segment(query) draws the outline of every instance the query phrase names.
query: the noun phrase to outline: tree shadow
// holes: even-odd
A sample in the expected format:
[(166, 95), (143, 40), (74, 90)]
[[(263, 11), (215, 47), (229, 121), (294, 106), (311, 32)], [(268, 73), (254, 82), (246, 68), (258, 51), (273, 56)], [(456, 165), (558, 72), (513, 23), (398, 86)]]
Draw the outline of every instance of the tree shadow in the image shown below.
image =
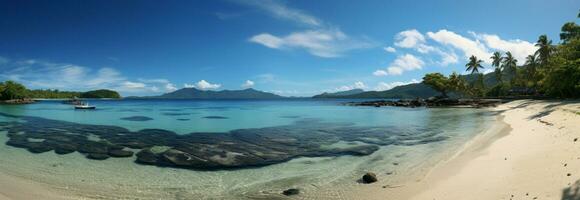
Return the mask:
[(528, 118), (529, 120), (538, 119), (542, 117), (544, 117), (550, 114), (556, 110), (555, 108), (559, 106), (575, 103), (577, 103), (578, 102), (566, 101), (559, 101), (561, 102), (557, 102), (549, 104), (545, 106), (544, 105), (544, 110), (538, 113), (533, 115)]
[(563, 190), (561, 200), (580, 200), (580, 180), (579, 180), (575, 182), (575, 183), (568, 187)]

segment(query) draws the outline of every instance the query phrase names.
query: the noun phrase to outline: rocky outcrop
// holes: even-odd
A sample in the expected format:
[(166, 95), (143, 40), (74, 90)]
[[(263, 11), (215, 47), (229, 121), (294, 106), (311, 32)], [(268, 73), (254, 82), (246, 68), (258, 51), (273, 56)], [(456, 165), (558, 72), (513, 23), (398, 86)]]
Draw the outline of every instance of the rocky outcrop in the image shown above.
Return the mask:
[(461, 99), (439, 98), (428, 98), (430, 99), (397, 100), (398, 101), (386, 100), (369, 101), (359, 102), (349, 102), (345, 105), (356, 106), (367, 106), (380, 107), (384, 106), (405, 107), (473, 107), (477, 108), (482, 107), (492, 107), (497, 105), (503, 103), (503, 101), (498, 99)]
[(36, 101), (32, 99), (28, 99), (27, 98), (23, 99), (16, 99), (6, 100), (0, 101), (0, 104), (28, 104), (35, 103)]

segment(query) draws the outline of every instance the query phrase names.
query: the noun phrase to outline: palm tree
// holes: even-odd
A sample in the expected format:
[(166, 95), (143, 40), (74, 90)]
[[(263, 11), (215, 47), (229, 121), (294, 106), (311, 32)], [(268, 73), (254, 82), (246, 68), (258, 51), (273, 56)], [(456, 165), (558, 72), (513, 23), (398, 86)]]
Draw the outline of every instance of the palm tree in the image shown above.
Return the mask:
[(501, 64), (503, 59), (502, 54), (502, 53), (495, 51), (492, 57), (490, 57), (492, 60), (492, 66), (495, 67), (495, 72), (496, 78), (500, 84), (503, 84), (502, 77), (502, 68), (503, 66)]
[(526, 58), (526, 60), (525, 64), (527, 67), (528, 77), (528, 81), (535, 83), (536, 72), (536, 68), (538, 64), (539, 64), (536, 56), (534, 55), (529, 55)]
[(465, 85), (465, 81), (460, 75), (455, 72), (454, 72), (450, 75), (449, 76), (449, 84), (450, 90), (457, 92), (464, 93), (466, 88)]
[(508, 69), (512, 75), (512, 79), (510, 81), (511, 85), (514, 85), (515, 81), (516, 83), (517, 75), (517, 59), (514, 58), (511, 52), (508, 51), (507, 53), (506, 51), (506, 55), (503, 59), (503, 67), (504, 69)]
[(467, 67), (466, 71), (471, 71), (471, 74), (478, 73), (479, 73), (479, 69), (483, 69), (484, 67), (480, 64), (484, 61), (478, 59), (476, 56), (472, 55), (469, 59), (469, 61), (465, 66)]
[(549, 60), (552, 48), (552, 41), (548, 39), (546, 35), (541, 35), (535, 45), (536, 47), (537, 45), (538, 49), (535, 53), (537, 55), (538, 59), (539, 62), (542, 67), (545, 67), (547, 64)]

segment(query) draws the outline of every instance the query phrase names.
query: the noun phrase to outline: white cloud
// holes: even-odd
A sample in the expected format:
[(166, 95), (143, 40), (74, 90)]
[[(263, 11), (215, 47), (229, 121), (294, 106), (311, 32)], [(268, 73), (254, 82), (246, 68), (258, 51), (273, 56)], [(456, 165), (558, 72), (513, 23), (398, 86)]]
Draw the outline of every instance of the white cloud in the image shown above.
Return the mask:
[(422, 68), (425, 64), (425, 62), (411, 54), (404, 54), (406, 55), (399, 56), (388, 66), (386, 70), (378, 70), (373, 73), (376, 76), (397, 75), (401, 75), (404, 71), (410, 71), (422, 69)]
[(197, 87), (193, 84), (188, 84), (186, 83), (182, 86), (185, 88), (194, 88)]
[(170, 83), (166, 83), (168, 84), (165, 84), (165, 91), (170, 92), (177, 90), (177, 88), (174, 84)]
[(372, 45), (368, 42), (355, 40), (350, 38), (340, 30), (336, 29), (320, 29), (316, 30), (310, 30), (299, 32), (295, 32), (285, 36), (277, 36), (267, 33), (258, 34), (250, 38), (249, 41), (263, 45), (269, 48), (278, 49), (303, 49), (316, 56), (328, 58), (333, 57), (339, 57), (344, 53), (351, 50), (364, 48), (368, 48)]
[(392, 53), (396, 52), (396, 49), (390, 46), (382, 48), (387, 52)]
[(466, 58), (472, 55), (476, 56), (480, 59), (489, 64), (491, 62), (489, 58), (490, 58), (491, 54), (488, 49), (483, 43), (478, 40), (473, 40), (460, 35), (448, 30), (443, 29), (436, 32), (427, 32), (428, 37), (432, 39), (442, 45), (446, 45), (460, 50), (464, 53), (464, 57)]
[(338, 88), (335, 88), (334, 91), (346, 91), (356, 89), (364, 89), (368, 87), (363, 83), (364, 82), (358, 81), (350, 85), (345, 85)]
[(263, 34), (256, 35), (251, 38), (250, 37), (250, 41), (261, 44), (267, 47), (276, 49), (281, 48), (285, 41), (282, 39), (275, 36), (271, 35), (267, 33), (261, 33)]
[(62, 63), (57, 63), (31, 59), (12, 62), (6, 58), (7, 62), (3, 65), (10, 66), (10, 68), (0, 69), (0, 78), (4, 79), (17, 81), (33, 89), (56, 89), (63, 90), (84, 91), (98, 89), (109, 89), (116, 90), (122, 93), (134, 94), (148, 94), (152, 92), (157, 92), (159, 87), (159, 83), (148, 83), (145, 79), (131, 80), (123, 75), (114, 68), (105, 67), (98, 69), (92, 69), (88, 67), (78, 65)]
[[(219, 88), (222, 86), (219, 84), (213, 84), (204, 80), (200, 80), (200, 81), (194, 84), (193, 87), (194, 87), (201, 90), (214, 90)], [(185, 84), (185, 87), (192, 86), (192, 85)]]
[(373, 75), (376, 76), (386, 76), (388, 75), (387, 71), (383, 70), (375, 70), (377, 71), (373, 72)]
[(382, 91), (389, 90), (393, 88), (398, 86), (411, 84), (414, 83), (418, 83), (421, 81), (414, 79), (410, 80), (412, 81), (404, 82), (390, 82), (392, 83), (379, 82), (375, 88), (376, 91)]
[(402, 31), (395, 36), (395, 41), (396, 39), (395, 46), (396, 46), (404, 48), (413, 48), (421, 44), (425, 43), (425, 38), (420, 32), (415, 29), (411, 29), (411, 30)]
[(458, 63), (459, 62), (458, 57), (454, 52), (449, 52), (451, 53), (441, 51), (437, 52), (441, 55), (441, 61), (438, 62), (440, 65), (445, 66), (452, 64)]
[(487, 47), (494, 50), (498, 50), (504, 52), (510, 51), (517, 60), (520, 65), (525, 63), (525, 59), (528, 55), (532, 55), (536, 52), (537, 48), (534, 44), (527, 41), (517, 39), (513, 40), (503, 40), (497, 35), (486, 34), (482, 34), (472, 33), (477, 37), (483, 40)]
[(291, 8), (285, 5), (278, 1), (268, 0), (239, 0), (238, 3), (249, 5), (263, 10), (267, 12), (277, 18), (293, 21), (302, 24), (313, 26), (318, 26), (322, 25), (322, 20), (321, 20), (302, 11), (297, 9)]
[(246, 80), (241, 86), (243, 88), (250, 88), (254, 86), (255, 84), (254, 82), (250, 80)]

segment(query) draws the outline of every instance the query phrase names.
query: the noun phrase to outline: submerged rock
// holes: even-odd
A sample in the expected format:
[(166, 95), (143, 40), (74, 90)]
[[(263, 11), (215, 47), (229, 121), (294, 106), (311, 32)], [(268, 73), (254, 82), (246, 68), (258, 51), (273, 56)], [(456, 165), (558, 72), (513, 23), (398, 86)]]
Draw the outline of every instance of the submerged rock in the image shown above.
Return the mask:
[(108, 152), (108, 155), (112, 157), (132, 157), (134, 153), (131, 151), (124, 150), (120, 149), (113, 149)]
[(90, 159), (99, 160), (104, 160), (109, 158), (110, 156), (106, 154), (96, 153), (89, 153), (86, 157)]
[[(364, 156), (372, 154), (382, 146), (389, 145), (413, 145), (439, 141), (447, 139), (441, 136), (442, 131), (422, 128), (372, 127), (357, 126), (351, 123), (329, 123), (314, 119), (307, 119), (299, 120), (289, 125), (260, 128), (241, 129), (224, 132), (215, 132), (211, 133), (195, 132), (187, 134), (178, 134), (171, 131), (160, 129), (146, 129), (138, 131), (131, 131), (121, 127), (83, 124), (26, 116), (17, 116), (0, 113), (0, 116), (20, 119), (7, 122), (0, 122), (0, 131), (7, 131), (9, 139), (6, 144), (14, 147), (26, 149), (34, 153), (41, 153), (53, 150), (58, 154), (67, 154), (77, 151), (86, 155), (88, 159), (102, 160), (111, 157), (129, 157), (136, 156), (135, 162), (140, 164), (193, 169), (208, 170), (254, 167), (269, 165), (283, 162), (300, 157), (331, 157), (348, 155), (355, 156)], [(134, 153), (128, 149), (133, 149), (138, 153)]]
[(227, 117), (219, 116), (206, 116), (202, 118), (211, 119), (229, 119)]
[(295, 188), (291, 188), (291, 189), (284, 190), (282, 193), (282, 194), (287, 196), (298, 195), (300, 192), (300, 190)]
[(126, 117), (120, 118), (121, 120), (132, 121), (149, 121), (154, 119), (149, 117), (143, 116), (132, 116), (130, 117)]
[(363, 183), (368, 184), (373, 183), (378, 181), (377, 177), (375, 176), (377, 175), (371, 172), (369, 172), (364, 175), (363, 174), (362, 181)]

